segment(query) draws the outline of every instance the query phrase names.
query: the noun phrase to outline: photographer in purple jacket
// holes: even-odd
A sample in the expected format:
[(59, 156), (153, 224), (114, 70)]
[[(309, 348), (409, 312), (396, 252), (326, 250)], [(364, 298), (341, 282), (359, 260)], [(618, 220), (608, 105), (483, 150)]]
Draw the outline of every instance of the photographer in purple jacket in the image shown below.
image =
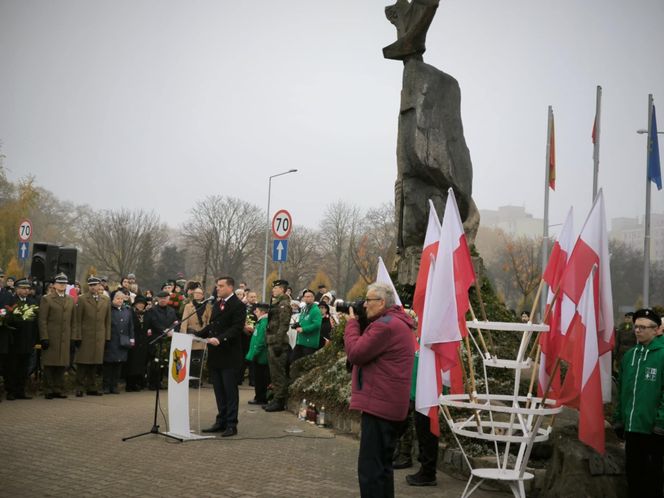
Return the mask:
[(414, 359), (414, 344), (412, 333), (413, 322), (400, 306), (395, 305), (395, 296), (391, 286), (379, 283), (369, 285), (363, 305), (369, 324), (363, 331), (352, 306), (349, 310), (344, 335), (345, 350), (352, 367), (352, 391), (350, 408), (362, 412), (360, 448), (358, 459), (358, 479), (362, 497), (394, 497), (392, 458), (399, 428), (406, 418), (408, 410), (412, 368)]

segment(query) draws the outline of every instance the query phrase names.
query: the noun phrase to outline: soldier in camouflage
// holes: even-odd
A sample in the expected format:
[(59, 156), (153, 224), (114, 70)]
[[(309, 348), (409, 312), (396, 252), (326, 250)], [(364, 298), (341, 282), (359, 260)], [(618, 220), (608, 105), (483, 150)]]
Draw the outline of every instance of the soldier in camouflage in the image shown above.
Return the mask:
[(276, 412), (285, 410), (289, 380), (287, 373), (287, 364), (290, 348), (288, 335), (291, 313), (290, 297), (286, 293), (289, 283), (284, 280), (277, 280), (273, 282), (271, 305), (268, 314), (268, 322), (266, 334), (266, 340), (268, 347), (268, 361), (273, 392), (273, 400), (263, 408), (267, 412)]

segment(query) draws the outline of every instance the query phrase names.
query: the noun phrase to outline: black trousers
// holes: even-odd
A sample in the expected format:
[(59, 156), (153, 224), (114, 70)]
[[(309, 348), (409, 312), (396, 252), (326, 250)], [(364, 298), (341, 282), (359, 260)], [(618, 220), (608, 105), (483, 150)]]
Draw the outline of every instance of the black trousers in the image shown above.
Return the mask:
[(421, 465), (421, 473), (423, 477), (428, 478), (435, 479), (436, 475), (437, 460), (438, 454), (438, 437), (431, 433), (430, 428), (430, 418), (415, 410), (414, 415), (415, 428), (418, 441), (419, 452), (418, 459)]
[(103, 388), (105, 391), (116, 392), (118, 391), (118, 383), (119, 381), (122, 363), (120, 362), (103, 362)]
[(300, 345), (296, 345), (293, 350), (291, 358), (291, 363), (292, 363), (303, 357), (307, 356), (316, 352), (318, 350), (315, 348), (311, 348)]
[(23, 354), (13, 353), (6, 356), (5, 376), (7, 392), (17, 396), (25, 395), (25, 389), (28, 373), (28, 366), (31, 353)]
[(358, 479), (362, 498), (390, 498), (394, 497), (394, 480), (392, 464), (392, 460), (397, 438), (402, 422), (395, 422), (383, 419), (367, 413), (362, 413), (360, 447), (358, 461)]
[(213, 385), (218, 412), (216, 418), (216, 422), (223, 427), (236, 427), (238, 423), (238, 412), (239, 394), (237, 381), (238, 369), (220, 368), (210, 368), (208, 365), (210, 381)]
[(270, 382), (270, 373), (268, 365), (259, 364), (255, 361), (252, 362), (252, 367), (254, 374), (254, 378), (255, 400), (261, 402), (267, 402), (267, 388)]
[(631, 432), (625, 432), (626, 473), (630, 498), (663, 498), (664, 472), (662, 467), (664, 450), (664, 436)]

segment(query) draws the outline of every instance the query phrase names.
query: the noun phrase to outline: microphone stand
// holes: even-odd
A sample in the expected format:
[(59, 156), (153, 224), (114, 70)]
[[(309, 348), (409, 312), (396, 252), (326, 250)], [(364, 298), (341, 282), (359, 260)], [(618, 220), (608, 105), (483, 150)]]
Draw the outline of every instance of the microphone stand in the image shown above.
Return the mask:
[[(161, 384), (162, 373), (161, 373), (162, 339), (174, 330), (181, 322), (176, 322), (175, 324), (165, 330), (157, 337), (148, 343), (149, 345), (158, 344), (157, 361), (159, 364), (159, 373), (157, 381), (155, 399), (153, 423), (152, 427), (149, 431), (122, 438), (122, 441), (126, 441), (146, 435), (151, 434), (157, 434), (182, 442), (184, 441), (184, 439), (159, 431), (159, 426), (157, 423)], [(202, 306), (213, 300), (207, 299), (194, 308), (196, 309), (181, 321), (185, 321), (196, 313), (200, 308)]]

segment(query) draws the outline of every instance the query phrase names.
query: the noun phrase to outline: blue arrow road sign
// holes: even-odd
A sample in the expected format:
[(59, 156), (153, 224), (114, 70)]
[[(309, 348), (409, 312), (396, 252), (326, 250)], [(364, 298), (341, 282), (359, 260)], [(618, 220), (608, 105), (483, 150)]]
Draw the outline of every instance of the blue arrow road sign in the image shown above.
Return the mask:
[(281, 240), (273, 240), (273, 262), (285, 262), (287, 259), (288, 239)]
[(28, 259), (30, 244), (29, 242), (19, 242), (18, 245), (18, 257), (19, 261), (24, 261)]

